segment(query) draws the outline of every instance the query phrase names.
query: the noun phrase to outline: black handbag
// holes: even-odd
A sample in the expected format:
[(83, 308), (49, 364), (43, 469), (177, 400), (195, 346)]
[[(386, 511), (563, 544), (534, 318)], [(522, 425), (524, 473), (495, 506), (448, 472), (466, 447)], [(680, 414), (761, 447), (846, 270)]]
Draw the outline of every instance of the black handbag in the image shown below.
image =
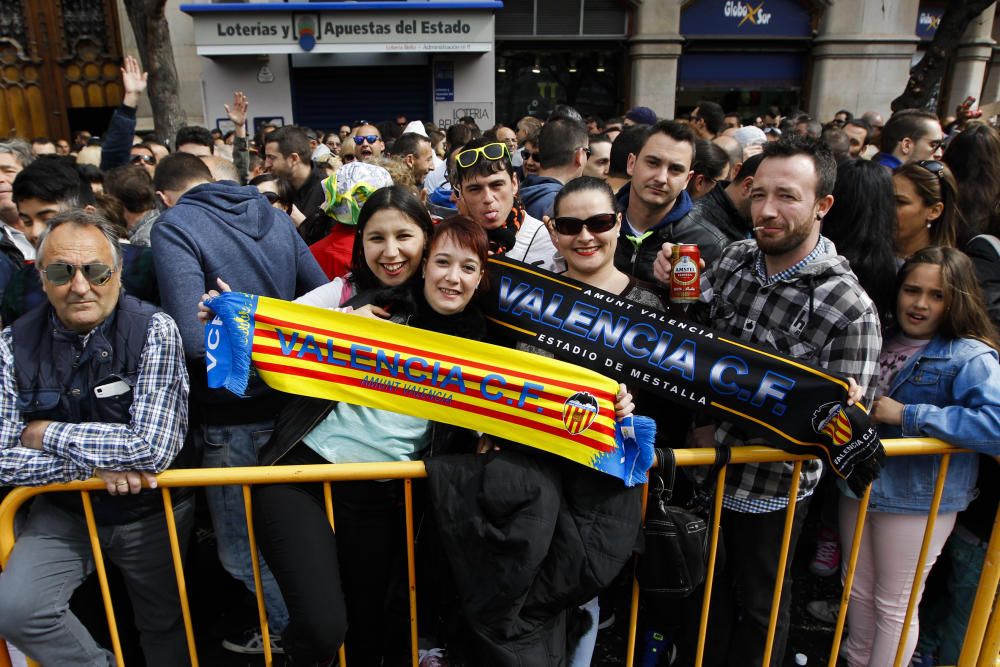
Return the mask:
[(706, 519), (711, 507), (711, 496), (716, 476), (729, 459), (729, 448), (717, 448), (716, 461), (704, 482), (697, 486), (695, 495), (686, 507), (671, 505), (676, 471), (676, 460), (672, 449), (656, 449), (660, 467), (651, 482), (654, 486), (647, 509), (647, 515), (644, 527), (645, 549), (638, 562), (636, 574), (640, 589), (644, 593), (670, 598), (684, 598), (691, 594), (705, 580), (709, 551), (709, 533)]

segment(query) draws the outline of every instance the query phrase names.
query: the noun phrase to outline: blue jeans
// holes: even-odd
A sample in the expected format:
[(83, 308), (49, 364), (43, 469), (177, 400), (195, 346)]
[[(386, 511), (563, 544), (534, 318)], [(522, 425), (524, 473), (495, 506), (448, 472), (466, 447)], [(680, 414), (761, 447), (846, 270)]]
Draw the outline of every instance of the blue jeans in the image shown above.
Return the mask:
[[(95, 642), (87, 630), (69, 609), (70, 596), (96, 567), (84, 517), (59, 506), (43, 495), (35, 500), (0, 580), (0, 634), (43, 665), (75, 665), (89, 667), (109, 667), (115, 664), (113, 655)], [(125, 524), (98, 527), (98, 535), (104, 557), (115, 564), (122, 572), (132, 604), (146, 664), (152, 667), (176, 667), (190, 664), (175, 575), (163, 512)], [(194, 503), (190, 498), (175, 505), (174, 512), (181, 552), (185, 551), (193, 523)]]
[(944, 558), (950, 561), (946, 583), (946, 590), (937, 598), (923, 600), (920, 609), (920, 634), (918, 646), (922, 653), (935, 655), (936, 664), (956, 664), (960, 654), (986, 554), (986, 542), (974, 544), (953, 533), (949, 538), (944, 549)]
[[(212, 486), (205, 489), (208, 504), (217, 541), (219, 559), (224, 569), (241, 582), (253, 593), (255, 588), (242, 490), (240, 486)], [(200, 425), (197, 431), (203, 453), (202, 468), (215, 468), (257, 466), (259, 453), (270, 437), (274, 425), (272, 420), (247, 424), (233, 425)], [(280, 634), (288, 624), (289, 615), (278, 586), (269, 568), (261, 556), (260, 561), (263, 594), (270, 630)]]

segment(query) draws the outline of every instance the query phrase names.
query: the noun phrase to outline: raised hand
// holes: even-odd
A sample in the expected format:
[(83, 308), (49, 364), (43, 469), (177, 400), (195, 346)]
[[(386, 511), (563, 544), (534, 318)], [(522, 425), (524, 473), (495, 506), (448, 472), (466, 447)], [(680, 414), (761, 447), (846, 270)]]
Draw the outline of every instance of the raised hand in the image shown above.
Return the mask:
[(148, 74), (147, 72), (143, 72), (138, 62), (133, 56), (130, 55), (125, 57), (122, 69), (120, 69), (124, 91), (123, 104), (133, 108), (137, 107), (142, 93), (146, 90)]

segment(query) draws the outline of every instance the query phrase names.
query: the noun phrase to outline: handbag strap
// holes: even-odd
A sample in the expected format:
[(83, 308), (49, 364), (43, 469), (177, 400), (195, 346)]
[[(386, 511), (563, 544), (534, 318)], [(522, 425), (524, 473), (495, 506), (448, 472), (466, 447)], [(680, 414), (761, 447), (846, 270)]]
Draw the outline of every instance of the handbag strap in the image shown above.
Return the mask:
[[(717, 446), (715, 450), (715, 459), (703, 481), (695, 484), (694, 494), (689, 504), (697, 506), (705, 506), (705, 510), (711, 502), (711, 497), (714, 492), (714, 485), (720, 472), (731, 460), (731, 448), (727, 446)], [(655, 492), (660, 503), (668, 503), (672, 498), (676, 474), (676, 457), (673, 448), (655, 448), (658, 465), (658, 471), (655, 478), (658, 483)]]
[(658, 464), (658, 470), (656, 477), (660, 487), (656, 490), (659, 500), (664, 503), (669, 502), (672, 497), (676, 473), (676, 459), (673, 450), (669, 448), (656, 448), (655, 451)]

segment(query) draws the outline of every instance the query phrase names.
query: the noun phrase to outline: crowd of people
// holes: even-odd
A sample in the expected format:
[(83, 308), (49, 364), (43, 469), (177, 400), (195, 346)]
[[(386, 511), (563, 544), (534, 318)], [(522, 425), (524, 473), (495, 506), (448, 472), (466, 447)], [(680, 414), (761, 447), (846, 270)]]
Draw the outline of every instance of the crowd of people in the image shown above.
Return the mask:
[[(538, 494), (553, 494), (567, 522), (620, 570), (641, 543), (641, 493), (601, 474), (498, 438), (384, 410), (275, 392), (255, 377), (243, 397), (207, 386), (205, 323), (213, 317), (208, 297), (230, 289), (513, 347), (491, 330), (480, 308), (490, 255), (503, 255), (853, 380), (883, 438), (932, 436), (974, 452), (952, 455), (924, 569), (915, 570), (942, 457), (890, 457), (873, 485), (840, 659), (850, 667), (893, 665), (915, 576), (923, 604), (907, 630), (903, 661), (919, 667), (956, 662), (997, 504), (996, 457), (1000, 450), (1000, 132), (968, 113), (949, 120), (915, 109), (857, 115), (842, 109), (827, 123), (794, 109), (744, 117), (708, 100), (669, 121), (645, 106), (605, 121), (560, 104), (545, 119), (529, 116), (482, 131), (470, 117), (444, 129), (402, 116), (378, 124), (360, 120), (330, 132), (296, 126), (246, 128), (250, 100), (238, 91), (225, 109), (234, 130), (182, 127), (168, 145), (136, 130), (136, 113), (147, 75), (130, 56), (122, 68), (123, 99), (101, 138), (0, 140), (0, 485), (34, 485), (99, 476), (108, 490), (92, 498), (101, 546), (124, 577), (146, 665), (188, 665), (187, 647), (155, 474), (171, 468), (405, 461), (422, 458), (482, 485), (446, 508), (500, 535), (533, 513)], [(350, 665), (409, 665), (402, 486), (395, 481), (335, 483), (336, 533), (329, 527), (321, 484), (258, 485), (252, 495), (270, 648), (292, 664), (333, 665), (343, 644)], [(468, 566), (435, 525), (436, 482), (418, 504), (420, 577), (435, 593), (420, 596), (421, 665), (590, 665), (601, 629), (613, 623), (619, 581), (596, 581), (556, 538), (526, 590), (507, 590), (524, 578), (515, 547), (486, 537), (468, 553), (486, 553), (496, 568)], [(760, 665), (766, 652), (774, 583), (785, 578), (770, 664), (784, 666), (790, 625), (792, 563), (777, 571), (790, 492), (797, 488), (790, 552), (794, 554), (808, 516), (821, 527), (810, 569), (817, 577), (845, 573), (861, 499), (820, 460), (808, 460), (797, 475), (791, 462), (730, 465), (724, 484), (720, 567), (713, 590), (705, 664)], [(79, 497), (57, 494), (38, 497), (19, 521), (17, 543), (0, 578), (0, 637), (44, 665), (111, 665), (114, 659), (70, 609), (70, 597), (95, 568)], [(657, 446), (676, 448), (770, 444), (736, 423), (689, 411), (621, 384), (615, 408), (619, 419), (634, 411), (657, 421)], [(643, 597), (643, 666), (693, 664), (701, 594), (683, 600)], [(220, 564), (233, 578), (256, 590), (242, 492), (223, 485), (204, 490)], [(701, 301), (684, 306), (668, 300), (673, 245), (697, 244), (704, 266)], [(199, 494), (184, 489), (172, 494), (182, 548), (188, 548)], [(236, 654), (262, 654), (265, 634), (255, 626), (222, 643)], [(836, 601), (815, 600), (807, 608), (822, 621), (836, 617)], [(545, 350), (517, 342), (517, 349), (549, 356)]]

